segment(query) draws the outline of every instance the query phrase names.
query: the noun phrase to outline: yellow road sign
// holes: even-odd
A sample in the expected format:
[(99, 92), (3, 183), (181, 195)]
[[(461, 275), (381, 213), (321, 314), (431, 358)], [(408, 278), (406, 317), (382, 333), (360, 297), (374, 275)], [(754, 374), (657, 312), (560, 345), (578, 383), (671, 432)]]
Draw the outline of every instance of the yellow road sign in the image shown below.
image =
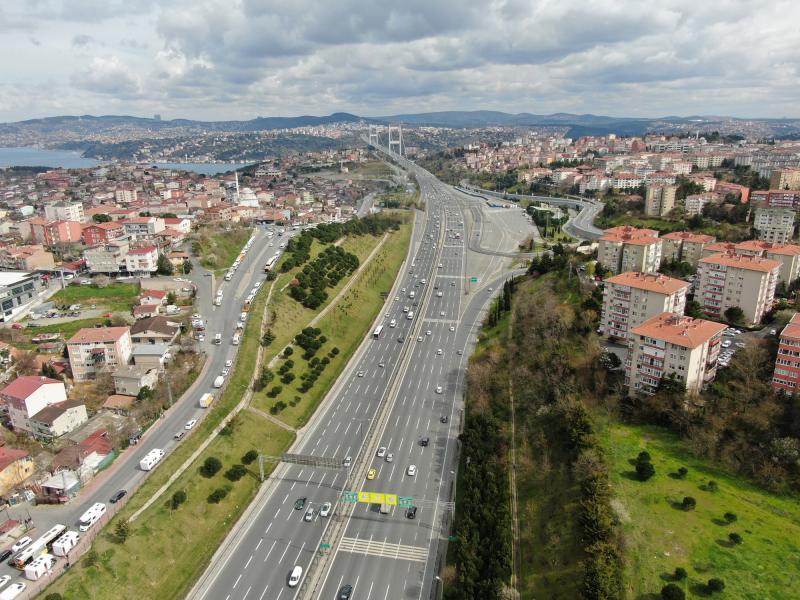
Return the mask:
[(398, 496), (395, 494), (394, 494), (360, 491), (357, 494), (357, 502), (362, 503), (398, 505)]

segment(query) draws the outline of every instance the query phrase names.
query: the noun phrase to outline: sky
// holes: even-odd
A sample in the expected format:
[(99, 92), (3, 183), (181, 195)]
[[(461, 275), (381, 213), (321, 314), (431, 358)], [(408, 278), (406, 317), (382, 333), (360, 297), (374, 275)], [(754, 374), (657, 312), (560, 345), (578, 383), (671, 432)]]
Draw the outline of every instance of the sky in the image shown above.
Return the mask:
[(209, 120), (248, 119), (258, 116), (322, 115), (343, 111), (365, 116), (449, 110), (496, 110), (542, 114), (561, 112), (650, 117), (673, 115), (728, 115), (744, 117), (800, 117), (800, 2), (765, 0), (230, 0), (1, 0), (0, 19), (0, 122), (67, 114), (123, 114)]

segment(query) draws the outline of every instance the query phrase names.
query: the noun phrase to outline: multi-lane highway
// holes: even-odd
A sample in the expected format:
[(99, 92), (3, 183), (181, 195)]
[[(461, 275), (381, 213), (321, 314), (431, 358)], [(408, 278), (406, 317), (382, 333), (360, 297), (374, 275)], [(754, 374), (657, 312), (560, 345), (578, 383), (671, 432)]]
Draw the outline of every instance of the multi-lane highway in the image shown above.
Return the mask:
[[(175, 433), (184, 430), (185, 423), (191, 419), (202, 419), (208, 411), (198, 406), (199, 397), (206, 392), (219, 392), (212, 388), (213, 381), (221, 372), (227, 361), (235, 361), (238, 347), (230, 344), (237, 320), (230, 315), (237, 314), (246, 297), (254, 286), (265, 279), (263, 268), (268, 258), (280, 250), (278, 245), (287, 239), (289, 235), (269, 239), (266, 230), (260, 228), (255, 231), (255, 241), (243, 262), (230, 281), (216, 280), (201, 269), (195, 269), (190, 278), (197, 287), (198, 304), (195, 308), (207, 322), (205, 341), (199, 344), (199, 349), (207, 355), (205, 368), (193, 387), (147, 431), (139, 444), (126, 450), (113, 466), (89, 484), (76, 499), (65, 505), (42, 505), (29, 509), (37, 530), (29, 534), (35, 538), (37, 533), (46, 531), (57, 522), (74, 529), (79, 516), (94, 502), (108, 503), (112, 495), (119, 490), (130, 489), (150, 473), (138, 469), (139, 460), (153, 448), (165, 449), (168, 454), (178, 443), (173, 438)], [(211, 301), (220, 287), (223, 291), (224, 303), (218, 308)], [(20, 573), (3, 563), (2, 572), (14, 576)], [(215, 333), (222, 333), (222, 345), (213, 345)]]
[[(416, 175), (426, 207), (425, 218), (418, 219), (410, 254), (375, 326), (383, 326), (377, 338), (372, 330), (311, 422), (291, 451), (344, 464), (349, 456), (355, 460), (346, 468), (325, 468), (283, 463), (273, 474), (269, 486), (217, 556), (190, 596), (208, 600), (258, 600), (302, 597), (333, 598), (343, 585), (354, 586), (353, 598), (423, 598), (430, 593), (439, 541), (444, 533), (455, 468), (455, 446), (462, 416), (463, 379), (470, 347), (491, 294), (505, 278), (509, 260), (499, 255), (471, 253), (464, 245), (468, 235), (484, 235), (483, 246), (491, 250), (513, 250), (518, 242), (531, 234), (533, 228), (521, 214), (513, 234), (488, 227), (495, 215), (485, 214), (477, 227), (461, 208), (464, 200), (423, 170), (405, 162)], [(376, 504), (346, 505), (339, 501), (344, 490), (384, 492), (413, 498), (416, 513), (411, 520), (406, 510), (393, 505), (385, 515)], [(314, 571), (307, 573), (323, 539), (332, 546), (326, 560), (314, 561)], [(292, 588), (288, 584), (291, 571), (301, 566), (304, 580)], [(332, 503), (336, 514), (326, 517), (318, 513), (324, 503)]]

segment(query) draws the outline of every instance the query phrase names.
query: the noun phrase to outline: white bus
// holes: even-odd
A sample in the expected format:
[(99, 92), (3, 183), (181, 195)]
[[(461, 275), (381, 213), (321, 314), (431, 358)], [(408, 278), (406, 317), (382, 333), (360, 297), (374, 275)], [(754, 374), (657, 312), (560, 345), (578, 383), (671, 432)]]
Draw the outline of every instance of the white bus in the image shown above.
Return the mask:
[(378, 325), (375, 330), (373, 334), (374, 339), (379, 339), (383, 330), (383, 325)]
[(52, 551), (55, 556), (67, 556), (70, 550), (76, 546), (80, 537), (78, 533), (74, 531), (67, 531), (52, 544)]
[(270, 258), (267, 261), (264, 268), (264, 272), (269, 272), (273, 267), (277, 261), (279, 257), (279, 254), (275, 254)]
[(106, 511), (106, 505), (98, 502), (92, 505), (79, 519), (79, 531), (84, 532), (91, 528), (102, 516)]
[(64, 525), (56, 524), (43, 535), (18, 553), (13, 559), (13, 563), (16, 568), (22, 570), (35, 559), (46, 552), (51, 544), (65, 532), (66, 528)]
[(151, 470), (165, 455), (165, 451), (161, 449), (153, 449), (144, 456), (140, 461), (139, 465), (142, 470), (147, 471)]

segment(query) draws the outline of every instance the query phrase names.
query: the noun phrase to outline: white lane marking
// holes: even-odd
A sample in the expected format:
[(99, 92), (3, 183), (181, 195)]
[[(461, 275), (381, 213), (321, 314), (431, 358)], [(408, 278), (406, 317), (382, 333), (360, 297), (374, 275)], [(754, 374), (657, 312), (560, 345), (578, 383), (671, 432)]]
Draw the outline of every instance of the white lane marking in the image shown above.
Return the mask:
[(247, 597), (252, 588), (252, 586), (250, 586), (244, 595), (242, 599), (242, 600), (246, 600)]
[(246, 563), (244, 567), (244, 569), (247, 569), (251, 561), (252, 561), (253, 555), (251, 554)]
[(267, 586), (264, 590), (259, 598), (259, 600), (263, 600), (263, 599), (267, 592), (269, 588), (269, 586)]
[(274, 540), (272, 545), (264, 558), (263, 562), (266, 562), (275, 546), (277, 542), (277, 540)]
[(287, 545), (278, 561), (279, 564), (282, 563), (283, 559), (291, 544), (289, 543), (287, 543)]
[(257, 545), (254, 550), (255, 551), (257, 551), (260, 547), (263, 541), (263, 537), (262, 539), (261, 537)]
[(233, 586), (232, 585), (232, 589), (235, 589), (237, 586), (239, 582), (242, 577), (243, 574), (240, 574), (236, 580)]

